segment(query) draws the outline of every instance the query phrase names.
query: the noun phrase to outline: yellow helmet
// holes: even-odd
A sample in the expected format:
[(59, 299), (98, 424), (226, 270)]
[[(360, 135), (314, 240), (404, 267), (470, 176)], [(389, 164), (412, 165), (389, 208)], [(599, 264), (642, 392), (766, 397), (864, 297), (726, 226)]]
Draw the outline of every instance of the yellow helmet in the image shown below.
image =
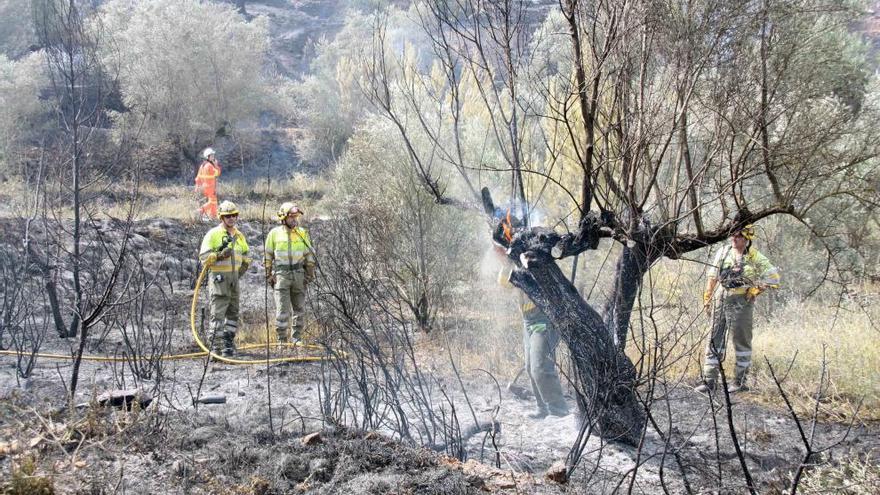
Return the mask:
[(298, 206), (291, 202), (284, 202), (279, 208), (277, 214), (277, 219), (282, 223), (290, 213), (300, 216), (304, 213)]
[(237, 206), (234, 202), (228, 200), (224, 200), (219, 204), (218, 209), (218, 216), (221, 218), (225, 216), (237, 215), (239, 214), (239, 210)]
[(748, 224), (733, 232), (733, 235), (742, 235), (745, 239), (750, 241), (754, 239), (756, 235), (754, 225), (752, 224)]

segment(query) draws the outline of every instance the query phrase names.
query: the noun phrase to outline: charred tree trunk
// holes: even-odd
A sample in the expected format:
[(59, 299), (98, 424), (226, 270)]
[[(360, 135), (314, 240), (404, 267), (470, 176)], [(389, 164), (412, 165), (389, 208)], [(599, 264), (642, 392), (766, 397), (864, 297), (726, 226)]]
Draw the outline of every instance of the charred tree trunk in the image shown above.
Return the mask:
[(637, 445), (647, 417), (635, 391), (637, 374), (632, 363), (614, 342), (612, 335), (602, 318), (581, 296), (559, 268), (550, 253), (560, 236), (544, 228), (518, 233), (510, 244), (509, 256), (521, 266), (512, 272), (510, 280), (514, 285), (524, 291), (557, 328), (570, 350), (578, 385), (578, 400), (583, 408), (583, 420), (595, 424), (602, 438)]
[(604, 322), (615, 344), (621, 352), (625, 349), (631, 315), (635, 300), (641, 287), (642, 281), (650, 266), (651, 262), (645, 245), (638, 243), (634, 248), (624, 245), (622, 253), (618, 260), (615, 272), (613, 292), (604, 309)]

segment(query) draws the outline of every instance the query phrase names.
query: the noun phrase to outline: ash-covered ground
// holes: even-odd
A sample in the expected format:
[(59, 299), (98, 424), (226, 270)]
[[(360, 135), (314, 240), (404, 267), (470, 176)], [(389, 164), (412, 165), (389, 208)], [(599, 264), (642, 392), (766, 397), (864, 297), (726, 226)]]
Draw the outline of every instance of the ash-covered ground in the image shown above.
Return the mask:
[[(492, 432), (481, 431), (467, 438), (461, 461), (448, 456), (450, 449), (420, 447), (417, 435), (402, 439), (387, 422), (368, 429), (354, 420), (344, 424), (322, 413), (328, 365), (319, 362), (239, 365), (207, 362), (203, 357), (165, 362), (158, 377), (136, 379), (129, 362), (88, 361), (83, 364), (79, 389), (72, 405), (66, 401), (71, 362), (65, 359), (38, 358), (29, 378), (19, 377), (16, 356), (0, 355), (0, 470), (10, 484), (46, 479), (57, 493), (606, 493), (622, 492), (645, 493), (740, 493), (746, 490), (746, 479), (730, 433), (725, 398), (697, 395), (686, 382), (655, 387), (651, 412), (656, 425), (649, 428), (640, 448), (603, 442), (594, 434), (585, 441), (582, 458), (570, 481), (560, 484), (545, 475), (565, 461), (579, 434), (578, 415), (531, 420), (533, 401), (512, 395), (504, 385), (482, 373), (463, 372), (461, 384), (454, 375), (430, 364), (429, 347), (442, 344), (426, 342), (417, 347), (425, 354), (426, 386), (440, 387), (454, 406), (463, 430), (474, 420), (498, 423)], [(745, 462), (758, 492), (783, 491), (805, 455), (796, 423), (783, 409), (758, 405), (745, 394), (734, 396), (730, 409)], [(148, 263), (165, 264), (174, 324), (167, 352), (177, 354), (198, 351), (187, 327), (195, 266), (193, 244), (180, 240), (197, 237), (207, 226), (156, 220), (138, 224), (136, 241)], [(813, 434), (816, 447), (833, 446), (810, 460), (826, 462), (856, 454), (874, 460), (879, 443), (876, 424), (819, 423)], [(265, 318), (263, 276), (255, 263), (244, 286), (243, 320)], [(136, 388), (151, 404), (129, 411), (97, 404), (102, 393)], [(126, 349), (122, 337), (112, 331), (91, 336), (86, 354), (119, 358)], [(39, 352), (71, 355), (77, 342), (48, 335)], [(273, 356), (314, 356), (301, 348), (273, 352)], [(244, 351), (239, 357), (261, 359), (262, 349)], [(400, 406), (415, 416), (417, 406), (409, 402)], [(259, 228), (245, 225), (242, 230), (256, 234)]]

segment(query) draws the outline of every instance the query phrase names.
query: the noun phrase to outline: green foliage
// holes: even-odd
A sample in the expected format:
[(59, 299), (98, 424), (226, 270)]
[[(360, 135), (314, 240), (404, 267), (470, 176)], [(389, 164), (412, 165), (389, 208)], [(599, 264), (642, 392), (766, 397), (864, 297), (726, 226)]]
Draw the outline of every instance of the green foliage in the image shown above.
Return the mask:
[(157, 0), (145, 2), (114, 0), (104, 6), (103, 27), (110, 38), (103, 48), (104, 63), (119, 73), (119, 83), (124, 104), (131, 111), (118, 117), (131, 119), (143, 128), (145, 140), (160, 140), (168, 137), (193, 152), (216, 136), (231, 132), (235, 126), (254, 119), (265, 106), (268, 84), (261, 75), (262, 65), (268, 48), (266, 19), (261, 16), (247, 23), (231, 6), (193, 0)]
[(310, 71), (301, 82), (285, 84), (282, 88), (282, 107), (286, 115), (304, 129), (304, 133), (297, 139), (297, 147), (303, 161), (321, 164), (335, 159), (342, 155), (346, 141), (351, 137), (358, 122), (365, 114), (369, 106), (359, 87), (361, 72), (360, 64), (365, 55), (364, 42), (370, 39), (372, 26), (368, 17), (351, 10), (346, 16), (346, 22), (342, 29), (332, 40), (322, 39), (315, 46), (316, 55), (310, 65)]
[(370, 241), (370, 250), (375, 256), (371, 270), (392, 280), (402, 301), (408, 304), (416, 321), (425, 328), (430, 327), (440, 312), (451, 309), (454, 300), (453, 295), (461, 280), (473, 280), (477, 277), (476, 268), (484, 246), (478, 240), (482, 231), (476, 218), (466, 212), (439, 205), (420, 185), (407, 161), (406, 153), (396, 145), (391, 123), (374, 117), (363, 124), (350, 140), (348, 149), (338, 163), (334, 176), (336, 187), (332, 208), (344, 215), (359, 216), (375, 227), (365, 232)]
[(47, 116), (48, 108), (39, 98), (39, 91), (49, 85), (41, 53), (36, 53), (19, 60), (11, 60), (0, 54), (0, 170), (8, 170), (12, 161), (10, 157), (15, 153), (16, 148), (37, 132)]

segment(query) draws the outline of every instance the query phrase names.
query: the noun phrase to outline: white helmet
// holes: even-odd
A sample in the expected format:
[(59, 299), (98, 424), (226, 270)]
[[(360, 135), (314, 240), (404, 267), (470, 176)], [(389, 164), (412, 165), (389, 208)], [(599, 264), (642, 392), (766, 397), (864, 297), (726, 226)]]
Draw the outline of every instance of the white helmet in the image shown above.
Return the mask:
[(213, 148), (209, 147), (203, 150), (202, 155), (204, 159), (206, 159), (215, 154), (215, 150)]

